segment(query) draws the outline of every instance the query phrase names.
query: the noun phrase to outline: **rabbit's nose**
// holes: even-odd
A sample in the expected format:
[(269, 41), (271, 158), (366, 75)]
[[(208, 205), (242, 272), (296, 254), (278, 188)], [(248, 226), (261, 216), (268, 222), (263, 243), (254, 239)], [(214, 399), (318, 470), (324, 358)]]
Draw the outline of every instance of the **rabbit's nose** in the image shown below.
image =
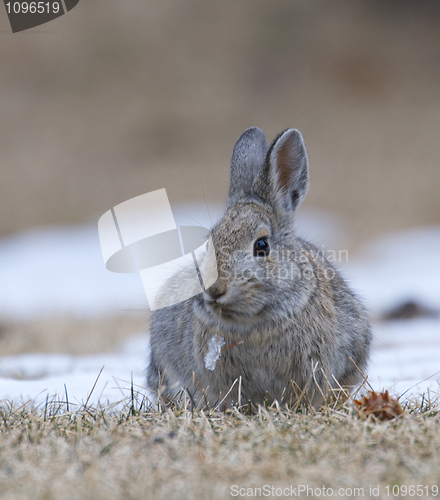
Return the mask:
[(214, 300), (216, 300), (226, 293), (226, 287), (222, 283), (217, 281), (216, 283), (215, 283), (207, 289), (205, 290), (207, 294), (211, 296)]

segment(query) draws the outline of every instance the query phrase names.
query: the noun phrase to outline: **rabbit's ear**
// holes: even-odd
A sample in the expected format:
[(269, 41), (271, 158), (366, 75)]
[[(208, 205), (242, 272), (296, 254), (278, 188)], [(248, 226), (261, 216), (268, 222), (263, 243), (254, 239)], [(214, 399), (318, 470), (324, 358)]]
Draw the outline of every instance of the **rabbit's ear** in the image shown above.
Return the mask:
[(246, 195), (251, 194), (253, 183), (265, 160), (269, 148), (263, 131), (257, 127), (253, 127), (246, 130), (237, 141), (233, 151), (231, 163), (231, 175), (229, 195), (229, 203), (236, 201)]
[(278, 208), (291, 212), (297, 208), (303, 200), (308, 190), (309, 180), (308, 158), (302, 135), (297, 129), (288, 129), (277, 137), (271, 145), (263, 168), (258, 177), (255, 181), (253, 191), (264, 200)]

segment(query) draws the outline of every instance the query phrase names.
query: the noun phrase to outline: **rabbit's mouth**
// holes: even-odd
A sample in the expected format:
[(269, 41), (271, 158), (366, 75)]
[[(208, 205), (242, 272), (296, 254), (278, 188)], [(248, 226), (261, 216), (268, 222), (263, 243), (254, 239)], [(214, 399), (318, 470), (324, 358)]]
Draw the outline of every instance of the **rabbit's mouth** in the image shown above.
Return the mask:
[(239, 314), (237, 311), (231, 308), (218, 303), (215, 300), (211, 301), (205, 302), (209, 310), (217, 315), (229, 317)]
[(248, 310), (241, 309), (238, 302), (232, 305), (230, 302), (224, 304), (208, 295), (204, 296), (203, 305), (205, 310), (211, 318), (221, 322), (231, 323), (249, 323), (254, 314), (250, 315)]
[(227, 305), (223, 304), (216, 299), (205, 293), (203, 295), (203, 302), (206, 309), (212, 314), (218, 317), (230, 317), (241, 314), (235, 308), (231, 308), (228, 303)]
[(212, 304), (207, 307), (211, 313), (212, 317), (221, 323), (232, 324), (243, 323), (248, 322), (247, 315), (242, 312), (232, 308), (223, 306), (218, 304)]
[(230, 316), (236, 314), (237, 314), (237, 312), (229, 308), (222, 306), (218, 306), (217, 308), (222, 316)]
[(201, 322), (205, 325), (210, 325), (217, 328), (220, 327), (224, 332), (228, 331), (234, 333), (240, 332), (244, 334), (252, 331), (257, 323), (261, 321), (261, 310), (257, 310), (255, 307), (249, 308), (249, 304), (244, 303), (235, 297), (235, 299), (226, 301), (226, 297), (216, 299), (204, 293), (196, 303), (195, 312)]

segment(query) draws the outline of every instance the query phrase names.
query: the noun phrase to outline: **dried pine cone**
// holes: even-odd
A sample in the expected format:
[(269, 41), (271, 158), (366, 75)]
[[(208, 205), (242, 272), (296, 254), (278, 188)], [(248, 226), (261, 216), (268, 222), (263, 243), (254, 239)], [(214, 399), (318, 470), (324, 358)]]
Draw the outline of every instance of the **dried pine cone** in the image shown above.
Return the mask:
[(361, 400), (355, 400), (354, 403), (358, 412), (360, 417), (365, 419), (372, 415), (376, 417), (380, 420), (390, 420), (403, 413), (401, 406), (397, 400), (389, 396), (388, 390), (379, 394), (374, 391), (369, 391), (367, 396), (362, 396)]

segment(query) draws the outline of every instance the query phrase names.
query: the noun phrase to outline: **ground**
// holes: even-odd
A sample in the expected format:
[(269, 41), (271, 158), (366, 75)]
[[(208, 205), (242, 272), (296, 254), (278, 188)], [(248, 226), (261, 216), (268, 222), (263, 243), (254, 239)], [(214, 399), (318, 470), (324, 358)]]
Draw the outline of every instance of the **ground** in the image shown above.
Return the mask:
[(350, 403), (316, 412), (297, 413), (274, 406), (268, 409), (260, 407), (254, 415), (246, 415), (236, 409), (224, 414), (205, 410), (192, 413), (187, 406), (136, 411), (128, 399), (126, 409), (115, 414), (93, 406), (65, 413), (66, 404), (49, 403), (35, 410), (24, 407), (13, 410), (3, 405), (0, 424), (0, 488), (4, 500), (20, 498), (45, 499), (138, 499), (155, 498), (178, 499), (219, 499), (235, 497), (264, 496), (268, 498), (291, 497), (293, 491), (301, 497), (318, 496), (380, 498), (415, 496), (432, 499), (438, 497), (440, 448), (438, 404), (419, 400), (416, 404), (404, 403), (404, 413), (396, 419), (382, 422), (373, 419), (361, 420)]

